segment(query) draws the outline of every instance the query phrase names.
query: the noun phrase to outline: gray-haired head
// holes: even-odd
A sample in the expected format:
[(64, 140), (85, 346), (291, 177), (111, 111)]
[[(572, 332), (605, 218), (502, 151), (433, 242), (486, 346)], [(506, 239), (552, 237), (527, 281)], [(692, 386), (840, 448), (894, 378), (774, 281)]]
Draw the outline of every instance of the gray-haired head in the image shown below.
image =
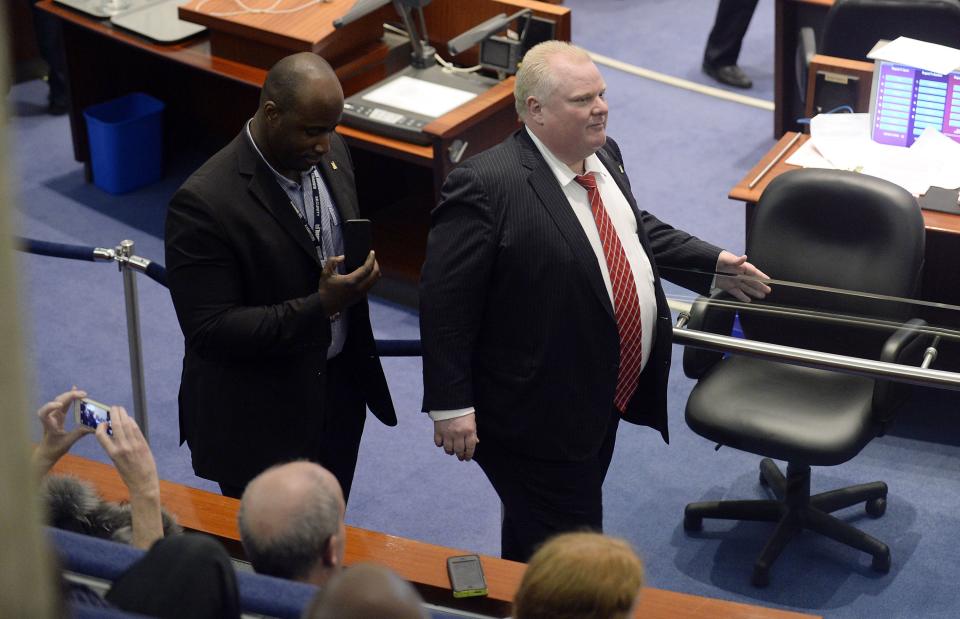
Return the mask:
[(344, 500), (339, 484), (334, 476), (320, 465), (304, 460), (272, 467), (262, 473), (249, 483), (243, 495), (238, 518), (243, 547), (256, 572), (283, 578), (321, 584), (342, 566), (345, 545)]

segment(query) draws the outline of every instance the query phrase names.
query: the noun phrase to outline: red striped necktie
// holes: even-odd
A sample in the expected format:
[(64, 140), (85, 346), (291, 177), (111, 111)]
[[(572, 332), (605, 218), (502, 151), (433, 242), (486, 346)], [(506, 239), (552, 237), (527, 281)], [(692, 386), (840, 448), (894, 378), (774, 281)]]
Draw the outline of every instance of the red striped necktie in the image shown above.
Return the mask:
[(614, 404), (620, 413), (624, 412), (637, 387), (642, 361), (642, 336), (641, 311), (634, 276), (622, 245), (601, 198), (593, 172), (575, 177), (576, 182), (586, 189), (594, 219), (602, 245), (612, 288), (614, 310), (620, 341), (620, 360)]

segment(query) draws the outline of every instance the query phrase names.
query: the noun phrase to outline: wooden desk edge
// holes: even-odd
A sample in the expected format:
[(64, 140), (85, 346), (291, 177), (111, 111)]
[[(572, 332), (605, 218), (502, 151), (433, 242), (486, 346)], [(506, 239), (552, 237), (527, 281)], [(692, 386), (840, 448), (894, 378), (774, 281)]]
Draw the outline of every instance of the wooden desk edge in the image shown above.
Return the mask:
[[(446, 557), (468, 552), (351, 526), (347, 526), (346, 563), (371, 562), (387, 566), (412, 583), (434, 589), (449, 590), (445, 564)], [(672, 617), (696, 619), (720, 618), (741, 619), (812, 619), (816, 616), (647, 587), (643, 592), (635, 617), (649, 619)], [(239, 533), (236, 520), (238, 500), (168, 481), (161, 481), (161, 501), (165, 508), (176, 516), (185, 529), (207, 533), (228, 543), (228, 547), (239, 548)], [(127, 491), (114, 466), (68, 454), (57, 463), (51, 472), (72, 475), (91, 483), (104, 499), (114, 501), (128, 500)], [(525, 569), (525, 564), (488, 556), (481, 556), (489, 591), (488, 599), (507, 604), (512, 603), (513, 596)]]
[(756, 203), (768, 184), (779, 175), (790, 169), (800, 169), (796, 166), (786, 164), (786, 160), (810, 138), (807, 134), (801, 137), (760, 180), (756, 186), (751, 189), (749, 185), (753, 180), (797, 134), (797, 132), (786, 132), (778, 141), (744, 177), (730, 190), (728, 197), (733, 200), (737, 200), (749, 203)]
[[(787, 132), (780, 139), (748, 173), (729, 191), (728, 199), (745, 202), (749, 205), (758, 203), (763, 192), (772, 180), (786, 171), (802, 168), (786, 163), (788, 158), (810, 139), (810, 135), (803, 135), (793, 147), (773, 166), (753, 189), (749, 189), (748, 185), (756, 176), (795, 136), (797, 132)], [(960, 215), (923, 209), (922, 214), (927, 232), (934, 232), (953, 235), (960, 235)]]

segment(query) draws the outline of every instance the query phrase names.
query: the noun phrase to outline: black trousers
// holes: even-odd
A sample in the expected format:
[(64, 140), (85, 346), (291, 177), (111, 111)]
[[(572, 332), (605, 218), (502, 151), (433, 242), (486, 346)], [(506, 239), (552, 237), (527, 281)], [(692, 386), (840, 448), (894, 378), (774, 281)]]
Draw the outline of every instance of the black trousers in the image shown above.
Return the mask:
[(503, 504), (504, 511), (501, 538), (501, 556), (505, 559), (526, 562), (540, 544), (558, 533), (580, 530), (603, 531), (602, 486), (612, 458), (620, 416), (614, 411), (604, 440), (595, 456), (583, 461), (553, 461), (532, 459), (482, 438), (474, 457), (497, 492)]
[[(349, 497), (356, 466), (359, 448), (366, 415), (366, 406), (361, 389), (344, 355), (342, 354), (328, 361), (325, 388), (325, 401), (324, 422), (319, 449), (311, 458), (325, 467), (336, 477), (343, 491), (345, 502)], [(226, 496), (240, 499), (245, 488), (229, 484), (219, 483), (221, 493)]]
[(105, 597), (110, 604), (125, 611), (156, 617), (177, 619), (240, 618), (240, 607), (235, 573), (229, 555), (218, 541), (205, 535), (188, 533), (164, 538), (156, 542), (145, 556), (115, 580)]
[(59, 19), (36, 8), (37, 0), (29, 0), (32, 6), (34, 27), (37, 45), (42, 57), (49, 67), (49, 99), (51, 104), (66, 105), (68, 97), (68, 89), (66, 75), (66, 60), (62, 37), (61, 23)]
[(759, 0), (720, 0), (714, 25), (709, 35), (704, 55), (703, 63), (716, 68), (737, 64), (742, 42)]
[(317, 461), (334, 474), (341, 486), (345, 500), (349, 498), (356, 466), (361, 437), (366, 417), (366, 406), (361, 388), (345, 355), (342, 354), (327, 362), (327, 382), (325, 388), (325, 403), (324, 424)]

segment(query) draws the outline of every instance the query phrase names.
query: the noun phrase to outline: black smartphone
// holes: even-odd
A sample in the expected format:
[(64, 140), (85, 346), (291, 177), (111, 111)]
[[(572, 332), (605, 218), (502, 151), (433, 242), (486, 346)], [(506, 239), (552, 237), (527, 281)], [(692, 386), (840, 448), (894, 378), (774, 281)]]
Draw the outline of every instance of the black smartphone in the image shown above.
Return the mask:
[(344, 253), (345, 257), (345, 273), (350, 273), (363, 265), (372, 248), (372, 222), (368, 219), (351, 219), (345, 221), (343, 227)]
[(447, 569), (454, 598), (461, 598), (487, 595), (487, 588), (479, 556), (475, 555), (466, 555), (464, 556), (455, 556), (447, 558)]

